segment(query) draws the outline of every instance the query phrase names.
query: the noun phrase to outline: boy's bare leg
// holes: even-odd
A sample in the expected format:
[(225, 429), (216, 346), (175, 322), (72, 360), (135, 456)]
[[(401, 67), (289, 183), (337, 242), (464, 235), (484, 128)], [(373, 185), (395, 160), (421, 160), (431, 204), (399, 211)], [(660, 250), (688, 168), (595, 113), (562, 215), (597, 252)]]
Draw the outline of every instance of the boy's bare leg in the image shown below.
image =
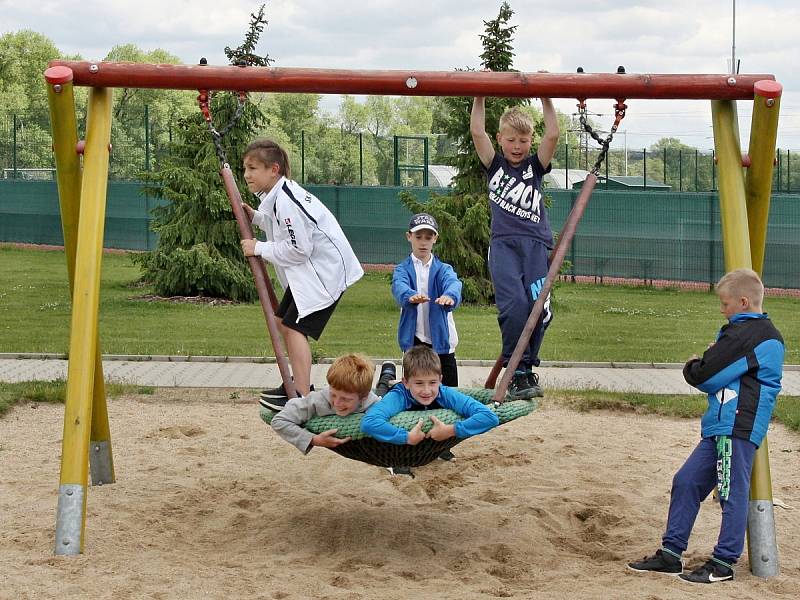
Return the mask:
[(310, 345), (306, 336), (302, 333), (285, 326), (281, 322), (280, 326), (282, 335), (286, 344), (287, 353), (292, 370), (295, 387), (298, 393), (304, 396), (308, 395), (310, 388), (310, 380), (312, 357)]

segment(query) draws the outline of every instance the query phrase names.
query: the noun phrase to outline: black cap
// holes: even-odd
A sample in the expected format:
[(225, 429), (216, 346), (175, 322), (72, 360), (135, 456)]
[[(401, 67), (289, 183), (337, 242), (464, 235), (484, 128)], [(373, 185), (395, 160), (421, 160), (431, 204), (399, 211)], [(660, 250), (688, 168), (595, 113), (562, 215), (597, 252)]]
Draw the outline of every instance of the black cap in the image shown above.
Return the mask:
[(424, 229), (429, 229), (438, 235), (438, 224), (434, 217), (426, 213), (418, 213), (412, 217), (409, 226), (409, 232), (412, 233)]

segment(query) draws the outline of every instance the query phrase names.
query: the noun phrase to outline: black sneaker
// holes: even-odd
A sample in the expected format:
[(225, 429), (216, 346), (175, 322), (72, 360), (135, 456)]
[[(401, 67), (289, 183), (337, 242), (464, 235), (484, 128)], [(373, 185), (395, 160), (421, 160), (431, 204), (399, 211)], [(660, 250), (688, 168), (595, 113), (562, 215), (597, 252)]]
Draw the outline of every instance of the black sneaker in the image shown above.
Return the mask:
[(439, 459), (446, 461), (452, 461), (456, 458), (453, 452), (449, 450), (445, 450), (440, 454), (438, 456)]
[(684, 573), (679, 576), (682, 580), (692, 583), (701, 583), (706, 584), (734, 580), (734, 571), (732, 567), (733, 566), (713, 557), (702, 566), (688, 573)]
[[(263, 407), (276, 411), (279, 411), (283, 409), (288, 401), (288, 397), (284, 390), (284, 394), (280, 396), (276, 395), (266, 395), (262, 392), (259, 399), (259, 404)], [(269, 392), (273, 392), (278, 389), (284, 388), (282, 384), (281, 388), (275, 388), (275, 390), (267, 390)], [(313, 383), (310, 387), (310, 391), (314, 391)], [(301, 397), (301, 395), (298, 391), (296, 396)]]
[(527, 372), (528, 382), (530, 386), (534, 393), (532, 397), (544, 397), (543, 390), (539, 384), (539, 378), (537, 374), (533, 372)]
[(287, 396), (284, 384), (282, 382), (281, 385), (275, 388), (268, 389), (261, 391), (260, 396), (262, 399), (275, 398), (284, 398)]
[(646, 557), (641, 560), (628, 563), (628, 568), (638, 572), (653, 572), (671, 575), (680, 575), (683, 571), (683, 563), (680, 558), (669, 552), (660, 549), (652, 556)]
[(385, 362), (381, 367), (380, 375), (375, 390), (376, 395), (383, 397), (388, 392), (391, 387), (391, 382), (396, 380), (396, 368), (393, 362)]
[(392, 476), (401, 475), (408, 475), (413, 479), (416, 477), (410, 467), (404, 466), (397, 466), (395, 467), (387, 467), (387, 469)]
[(285, 406), (288, 401), (288, 396), (284, 395), (283, 397), (267, 397), (261, 396), (259, 399), (259, 404), (263, 407), (272, 410), (277, 411), (281, 411)]
[[(513, 377), (507, 392), (507, 398), (513, 400), (526, 400), (535, 397), (537, 390), (532, 387), (528, 377), (529, 373), (522, 371), (516, 371)], [(541, 394), (541, 389), (537, 386), (540, 396)]]

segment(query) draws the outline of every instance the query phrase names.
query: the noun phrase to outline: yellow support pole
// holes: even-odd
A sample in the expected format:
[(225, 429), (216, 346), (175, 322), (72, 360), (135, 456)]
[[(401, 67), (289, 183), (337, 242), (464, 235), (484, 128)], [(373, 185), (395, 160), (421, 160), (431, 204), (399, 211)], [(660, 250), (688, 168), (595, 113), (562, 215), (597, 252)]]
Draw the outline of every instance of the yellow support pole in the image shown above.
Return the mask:
[(751, 126), (749, 153), (750, 165), (747, 171), (745, 186), (752, 261), (752, 268), (761, 275), (763, 268), (772, 182), (782, 86), (778, 82), (765, 80), (755, 83), (755, 94)]
[(715, 144), (715, 152), (718, 163), (720, 210), (725, 270), (727, 272), (739, 268), (751, 268), (751, 256), (744, 185), (744, 180), (735, 101), (723, 100), (714, 100), (712, 104), (712, 120)]
[[(782, 85), (773, 81), (760, 81), (755, 84), (755, 95), (751, 126), (749, 153), (750, 161), (745, 183), (751, 253), (752, 257), (752, 268), (762, 276), (763, 268), (779, 113)], [(753, 574), (764, 578), (778, 575), (779, 569), (768, 444), (766, 436), (756, 454), (752, 470), (748, 519), (748, 554)]]
[[(45, 78), (48, 84), (48, 92), (60, 209), (70, 289), (74, 290), (74, 277), (80, 202), (81, 174), (80, 158), (77, 150), (78, 138), (71, 68), (57, 66), (46, 69)], [(95, 361), (95, 371), (93, 391), (92, 425), (90, 437), (90, 468), (93, 485), (114, 483), (115, 477), (101, 356), (98, 339)]]
[(82, 179), (77, 241), (70, 341), (60, 483), (59, 487), (55, 553), (73, 555), (83, 552), (88, 474), (88, 460), (96, 355), (97, 351), (99, 294), (109, 158), (112, 98), (111, 90), (103, 88), (92, 88), (89, 98), (86, 141), (84, 155), (84, 175)]

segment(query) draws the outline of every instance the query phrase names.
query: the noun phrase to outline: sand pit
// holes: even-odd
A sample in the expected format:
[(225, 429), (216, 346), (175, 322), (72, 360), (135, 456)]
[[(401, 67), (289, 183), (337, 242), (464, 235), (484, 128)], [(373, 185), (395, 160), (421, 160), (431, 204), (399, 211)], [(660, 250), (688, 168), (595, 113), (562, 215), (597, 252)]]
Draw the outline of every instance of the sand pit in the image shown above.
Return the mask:
[[(392, 477), (385, 470), (341, 458), (318, 448), (305, 458), (261, 423), (253, 391), (161, 389), (153, 396), (129, 396), (111, 401), (110, 413), (118, 483), (89, 489), (85, 554), (77, 557), (55, 557), (53, 550), (63, 406), (25, 404), (0, 419), (0, 598), (7, 600), (55, 598), (173, 599), (314, 599), (635, 598), (797, 598), (800, 583), (800, 437), (775, 424), (769, 431), (774, 494), (795, 510), (776, 509), (782, 574), (767, 581), (750, 576), (746, 552), (734, 583), (697, 587), (666, 576), (636, 574), (625, 569), (625, 562), (657, 549), (666, 513), (671, 476), (696, 442), (699, 422), (610, 412), (580, 413), (548, 402), (536, 413), (456, 447), (457, 461), (415, 469), (416, 478)], [(712, 548), (719, 522), (718, 506), (705, 502), (686, 558), (700, 563)]]

